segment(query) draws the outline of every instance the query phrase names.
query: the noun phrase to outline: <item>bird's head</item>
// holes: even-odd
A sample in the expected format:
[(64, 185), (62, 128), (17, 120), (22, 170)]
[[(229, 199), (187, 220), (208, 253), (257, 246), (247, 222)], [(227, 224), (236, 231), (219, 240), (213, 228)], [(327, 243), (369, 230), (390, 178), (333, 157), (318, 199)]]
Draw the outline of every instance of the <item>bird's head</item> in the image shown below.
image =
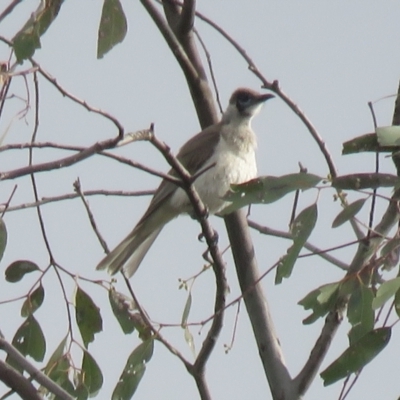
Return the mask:
[(274, 97), (274, 95), (267, 93), (262, 94), (250, 89), (244, 88), (239, 88), (232, 94), (230, 99), (229, 104), (223, 116), (223, 121), (228, 122), (239, 119), (249, 120), (259, 112), (262, 106), (265, 101)]

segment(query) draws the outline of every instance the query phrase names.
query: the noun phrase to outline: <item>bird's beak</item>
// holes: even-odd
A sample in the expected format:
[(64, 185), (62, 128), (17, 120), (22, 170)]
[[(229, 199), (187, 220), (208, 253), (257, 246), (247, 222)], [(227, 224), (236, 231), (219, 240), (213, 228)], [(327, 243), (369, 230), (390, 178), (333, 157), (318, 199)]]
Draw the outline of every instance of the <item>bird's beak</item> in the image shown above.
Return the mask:
[(276, 97), (272, 94), (268, 93), (264, 94), (261, 94), (257, 99), (257, 103), (259, 103), (267, 101), (267, 100)]

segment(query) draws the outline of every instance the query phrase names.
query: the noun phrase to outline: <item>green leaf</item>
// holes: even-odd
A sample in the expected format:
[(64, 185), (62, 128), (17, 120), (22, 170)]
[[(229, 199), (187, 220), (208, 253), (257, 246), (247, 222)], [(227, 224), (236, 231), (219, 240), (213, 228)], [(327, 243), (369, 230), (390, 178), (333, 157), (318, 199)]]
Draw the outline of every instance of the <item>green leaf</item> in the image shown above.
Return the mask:
[(361, 209), (365, 203), (367, 199), (359, 199), (348, 205), (336, 216), (332, 224), (332, 228), (335, 228), (341, 225), (354, 217)]
[(151, 359), (154, 348), (154, 340), (151, 338), (142, 343), (130, 354), (125, 367), (113, 392), (112, 396), (112, 400), (129, 400), (135, 392), (145, 372), (147, 362)]
[[(18, 329), (12, 341), (12, 345), (22, 354), (25, 356), (30, 355), (35, 361), (42, 361), (44, 357), (46, 349), (46, 344), (44, 336), (41, 327), (33, 316), (34, 315), (30, 315), (23, 323)], [(20, 372), (22, 369), (14, 360), (7, 356), (7, 362)]]
[(109, 299), (110, 303), (113, 313), (120, 325), (122, 329), (125, 334), (131, 333), (134, 331), (135, 327), (134, 313), (133, 312), (136, 308), (134, 304), (131, 299), (122, 294), (118, 292), (112, 287), (109, 291)]
[(182, 316), (181, 322), (181, 326), (184, 327), (186, 326), (187, 322), (191, 307), (192, 301), (192, 296), (190, 292), (189, 292)]
[(45, 368), (45, 374), (49, 376), (51, 372), (55, 370), (56, 365), (60, 362), (61, 358), (63, 357), (66, 344), (68, 335), (66, 335), (61, 341), (53, 353), (50, 357), (48, 362)]
[(338, 189), (345, 190), (353, 190), (372, 189), (376, 189), (380, 187), (392, 187), (400, 185), (400, 178), (394, 175), (382, 173), (358, 173), (360, 174), (355, 174), (340, 176), (332, 179), (332, 186)]
[[(350, 140), (343, 144), (342, 155), (364, 152), (371, 152), (382, 151), (382, 150), (378, 143), (377, 136), (375, 133), (370, 133)], [(394, 151), (392, 149), (385, 151)]]
[(288, 250), (286, 255), (281, 259), (276, 271), (275, 283), (278, 284), (282, 282), (283, 278), (288, 278), (291, 274), (295, 263), (303, 247), (315, 226), (318, 214), (317, 209), (317, 205), (313, 204), (302, 211), (296, 218), (293, 223), (292, 227), (293, 245)]
[(14, 262), (8, 266), (5, 272), (5, 277), (8, 282), (10, 282), (14, 283), (19, 281), (23, 278), (25, 274), (35, 271), (40, 270), (38, 266), (34, 263), (30, 261), (26, 260), (19, 260)]
[[(71, 394), (74, 394), (74, 388), (69, 379), (69, 372), (71, 367), (69, 358), (68, 354), (64, 354), (66, 344), (68, 335), (66, 335), (61, 341), (49, 359), (44, 369), (45, 374), (49, 376), (55, 383), (59, 385), (66, 390)], [(40, 393), (45, 394), (49, 393), (47, 388), (40, 386)]]
[(277, 177), (272, 176), (260, 177), (238, 185), (231, 185), (231, 191), (226, 194), (223, 198), (233, 203), (228, 208), (224, 210), (224, 214), (231, 212), (250, 204), (257, 204), (259, 203), (266, 204), (274, 202), (291, 192), (298, 190), (306, 190), (314, 187), (323, 179), (320, 177), (312, 174), (304, 173), (295, 173)]
[(389, 342), (391, 335), (391, 328), (386, 327), (374, 330), (367, 333), (359, 340), (351, 345), (342, 353), (340, 357), (329, 366), (320, 374), (324, 382), (324, 386), (329, 385), (358, 371), (375, 358), (384, 348)]
[(86, 392), (91, 396), (89, 397), (93, 397), (98, 393), (101, 388), (103, 384), (103, 376), (101, 371), (98, 365), (94, 359), (89, 352), (85, 351), (84, 352), (80, 377), (80, 381), (77, 388), (78, 392), (81, 386), (85, 388), (85, 392)]
[(16, 34), (12, 40), (15, 53), (18, 63), (22, 63), (22, 61), (34, 55), (36, 49), (41, 48), (40, 38), (46, 31), (57, 16), (62, 4), (64, 0), (47, 0), (41, 2), (36, 11), (31, 14), (31, 16), (22, 29)]
[(91, 298), (88, 294), (78, 287), (75, 296), (76, 319), (85, 347), (87, 348), (89, 343), (91, 343), (94, 339), (95, 334), (102, 331), (102, 320), (100, 312), (100, 309), (96, 306)]
[(194, 357), (196, 357), (194, 341), (193, 336), (190, 331), (188, 326), (185, 326), (184, 329), (184, 337), (186, 342), (191, 350)]
[(400, 288), (400, 277), (399, 277), (392, 279), (385, 282), (381, 284), (377, 291), (375, 298), (373, 300), (372, 305), (373, 309), (377, 309), (381, 307), (393, 296), (397, 293)]
[(380, 253), (381, 257), (384, 257), (384, 265), (383, 269), (387, 270), (391, 270), (393, 267), (397, 265), (399, 260), (400, 246), (400, 240), (397, 236), (387, 241), (387, 242), (382, 248)]
[(97, 58), (100, 59), (117, 44), (124, 40), (127, 30), (127, 23), (125, 15), (119, 0), (104, 0), (98, 35)]
[(2, 258), (6, 247), (7, 241), (7, 231), (6, 226), (2, 218), (0, 218), (0, 262)]
[(338, 288), (340, 287), (340, 282), (336, 282), (324, 285), (312, 291), (306, 295), (303, 299), (298, 302), (299, 305), (303, 306), (306, 311), (310, 309), (314, 312), (310, 316), (303, 320), (303, 324), (310, 324), (314, 322), (319, 318), (325, 315), (329, 312), (336, 300), (338, 292)]
[(26, 317), (35, 312), (42, 304), (44, 299), (44, 295), (45, 295), (43, 287), (40, 282), (38, 287), (32, 292), (24, 302), (21, 309), (21, 315), (22, 317)]
[(357, 280), (356, 285), (351, 294), (348, 305), (347, 311), (347, 315), (349, 322), (353, 327), (349, 333), (350, 344), (353, 344), (368, 332), (372, 330), (374, 326), (374, 312), (372, 308), (372, 302), (374, 298), (374, 295), (371, 288), (369, 288)]
[(341, 284), (338, 282), (334, 282), (334, 283), (321, 286), (318, 290), (319, 290), (319, 294), (317, 298), (318, 303), (322, 305), (329, 302), (329, 301), (335, 293)]
[(384, 127), (377, 127), (376, 129), (377, 139), (380, 146), (399, 147), (400, 145), (400, 126), (388, 126)]
[(395, 310), (399, 318), (400, 316), (400, 291), (397, 291), (395, 296), (394, 301)]

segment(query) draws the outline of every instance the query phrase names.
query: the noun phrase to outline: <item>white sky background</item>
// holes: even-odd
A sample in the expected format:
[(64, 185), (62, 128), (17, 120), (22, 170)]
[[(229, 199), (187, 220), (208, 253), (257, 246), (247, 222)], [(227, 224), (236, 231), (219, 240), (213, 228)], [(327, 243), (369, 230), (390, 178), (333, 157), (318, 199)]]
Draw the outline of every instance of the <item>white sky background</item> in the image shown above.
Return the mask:
[[(343, 141), (374, 130), (367, 102), (396, 93), (400, 74), (399, 29), (400, 3), (393, 1), (269, 1), (205, 0), (198, 2), (198, 9), (217, 23), (236, 39), (270, 81), (277, 79), (286, 93), (300, 105), (319, 131), (333, 156), (340, 174), (373, 171), (373, 155), (340, 156)], [(71, 93), (116, 116), (128, 132), (146, 128), (154, 121), (157, 135), (176, 150), (191, 136), (199, 131), (199, 126), (183, 75), (161, 35), (138, 1), (122, 1), (128, 21), (128, 33), (124, 41), (101, 60), (96, 60), (96, 41), (102, 1), (65, 1), (58, 17), (42, 39), (42, 48), (34, 58)], [(200, 226), (189, 218), (180, 218), (166, 227), (131, 281), (137, 296), (154, 321), (179, 324), (187, 293), (178, 290), (178, 278), (188, 278), (202, 269), (204, 244), (197, 241)], [(313, 256), (297, 263), (292, 278), (275, 287), (272, 274), (263, 283), (291, 374), (297, 375), (322, 327), (322, 320), (308, 327), (300, 323), (308, 314), (296, 303), (314, 288), (341, 278), (343, 272)], [(299, 160), (311, 172), (325, 176), (328, 171), (320, 152), (299, 120), (278, 98), (268, 102), (253, 124), (259, 139), (258, 161), (260, 175), (278, 175), (298, 171)], [(271, 398), (245, 310), (242, 306), (233, 349), (226, 356), (223, 345), (230, 342), (236, 309), (227, 309), (224, 329), (208, 365), (207, 378), (214, 399), (262, 399)], [(43, 212), (51, 246), (57, 261), (66, 268), (88, 278), (107, 279), (106, 273), (93, 271), (103, 254), (79, 199), (43, 206)], [(114, 136), (117, 132), (110, 123), (63, 98), (50, 84), (40, 79), (40, 124), (37, 140), (86, 145)], [(98, 156), (65, 169), (36, 175), (40, 196), (53, 196), (72, 192), (73, 181), (79, 176), (84, 190), (95, 189), (143, 190), (155, 188), (159, 179)], [(135, 334), (124, 336), (110, 311), (106, 291), (86, 283), (80, 283), (101, 308), (104, 330), (88, 348), (104, 372), (105, 384), (98, 398), (109, 399), (130, 352), (140, 343)], [(134, 399), (198, 399), (194, 381), (177, 359), (158, 344)], [(199, 20), (195, 23), (210, 52), (224, 109), (232, 91), (241, 85), (258, 89), (260, 84), (234, 49), (212, 29)], [(398, 376), (400, 353), (395, 327), (390, 345), (364, 371), (348, 399), (396, 399), (400, 392)], [(34, 209), (5, 214), (9, 240), (1, 266), (3, 270), (15, 259), (29, 259), (46, 268), (48, 260)], [(89, 201), (99, 227), (111, 248), (129, 232), (146, 208), (149, 198), (90, 197)], [(52, 272), (44, 278), (45, 302), (36, 314), (47, 339), (46, 361), (67, 331), (65, 308), (58, 284)], [(348, 227), (329, 228), (340, 207), (332, 201), (332, 191), (326, 190), (320, 194), (318, 227), (310, 239), (315, 245), (327, 247), (355, 239)], [(209, 271), (195, 283), (190, 321), (200, 321), (213, 313), (214, 275)], [(285, 230), (290, 216), (292, 196), (274, 205), (252, 207), (252, 218), (265, 225)], [(285, 252), (291, 243), (252, 233), (260, 270), (265, 271)], [(136, 143), (117, 150), (121, 154), (162, 171), (168, 170), (166, 162), (148, 143)], [(0, 34), (10, 38), (24, 23), (38, 2), (26, 0), (0, 26)], [(18, 317), (21, 302), (0, 306), (0, 328), (9, 341), (24, 319)], [(14, 186), (18, 185), (13, 205), (33, 200), (29, 178), (1, 182), (0, 203), (5, 202)], [(0, 301), (25, 294), (37, 278), (33, 274), (16, 285), (0, 281)], [(4, 143), (29, 142), (33, 126), (33, 111), (28, 117), (28, 127), (22, 120), (14, 123)], [(305, 398), (312, 400), (338, 398), (342, 382), (324, 389), (318, 376)], [(0, 171), (9, 170), (27, 164), (27, 152), (15, 151), (1, 154)], [(346, 348), (348, 325), (343, 323), (324, 363), (323, 369)], [(376, 107), (379, 125), (390, 125), (393, 107), (393, 98), (379, 103)], [(162, 331), (189, 359), (191, 355), (180, 328)], [(239, 292), (232, 260), (228, 252), (226, 256), (231, 301)], [(16, 99), (6, 104), (7, 118), (1, 118), (0, 134), (23, 103)], [(213, 216), (211, 224), (219, 231), (221, 250), (228, 244), (223, 222)], [(68, 153), (38, 150), (33, 157), (36, 162), (53, 159)], [(304, 208), (316, 199), (316, 192), (306, 192), (299, 205)], [(23, 81), (14, 81), (10, 92), (24, 97)], [(208, 326), (198, 335), (199, 329), (192, 328), (198, 350)], [(353, 249), (334, 253), (348, 263), (353, 253)], [(7, 60), (10, 51), (3, 43), (0, 47), (0, 59)], [(394, 172), (391, 162), (382, 158), (382, 171)], [(72, 301), (74, 281), (65, 277)], [(350, 193), (350, 199), (361, 197)]]

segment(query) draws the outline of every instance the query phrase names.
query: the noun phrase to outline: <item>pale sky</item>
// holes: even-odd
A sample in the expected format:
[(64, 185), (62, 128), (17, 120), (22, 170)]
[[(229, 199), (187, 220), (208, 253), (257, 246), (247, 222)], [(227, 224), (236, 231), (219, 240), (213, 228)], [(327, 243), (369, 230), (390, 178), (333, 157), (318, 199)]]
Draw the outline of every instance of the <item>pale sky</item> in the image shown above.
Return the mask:
[[(342, 142), (374, 130), (367, 102), (396, 93), (399, 79), (400, 54), (398, 48), (400, 5), (397, 1), (272, 1), (198, 0), (197, 8), (227, 31), (247, 52), (268, 80), (279, 80), (281, 87), (305, 112), (326, 142), (340, 174), (374, 171), (374, 155), (341, 156)], [(101, 1), (68, 0), (64, 4), (57, 19), (42, 39), (42, 48), (33, 58), (69, 92), (119, 119), (127, 131), (137, 131), (155, 123), (156, 134), (176, 151), (190, 137), (200, 130), (183, 75), (156, 27), (139, 2), (121, 1), (129, 23), (126, 39), (101, 60), (96, 59), (97, 32), (101, 9)], [(180, 323), (187, 294), (178, 288), (178, 278), (185, 279), (202, 270), (204, 245), (196, 240), (201, 228), (190, 218), (180, 217), (165, 228), (131, 282), (142, 305), (155, 322)], [(305, 327), (301, 322), (308, 314), (296, 303), (315, 287), (341, 279), (343, 272), (314, 256), (297, 262), (292, 278), (274, 286), (274, 273), (262, 281), (291, 375), (295, 376), (304, 363), (324, 321)], [(230, 344), (237, 308), (227, 309), (223, 331), (207, 367), (207, 379), (214, 399), (271, 399), (245, 308), (242, 304), (233, 349), (225, 355), (224, 344)], [(323, 176), (329, 172), (324, 160), (306, 129), (280, 99), (268, 101), (252, 125), (258, 136), (258, 163), (260, 175), (280, 175), (297, 171), (299, 161), (311, 172)], [(46, 228), (56, 260), (71, 272), (92, 279), (108, 279), (106, 273), (93, 270), (104, 254), (90, 226), (82, 202), (76, 199), (42, 206)], [(115, 126), (61, 96), (48, 82), (40, 79), (40, 122), (38, 140), (85, 146), (116, 135)], [(97, 155), (70, 168), (36, 175), (41, 198), (73, 192), (72, 184), (79, 176), (83, 189), (143, 190), (156, 188), (159, 179)], [(105, 382), (98, 399), (109, 399), (130, 352), (141, 342), (135, 334), (124, 336), (110, 310), (106, 291), (84, 282), (79, 282), (101, 309), (104, 330), (88, 348), (104, 372)], [(134, 400), (163, 399), (185, 400), (199, 398), (195, 383), (178, 360), (158, 342)], [(198, 20), (196, 26), (211, 55), (222, 103), (225, 109), (231, 92), (241, 86), (260, 89), (260, 83), (234, 49), (209, 26)], [(347, 399), (396, 399), (400, 394), (398, 376), (400, 355), (396, 327), (390, 344), (363, 372)], [(146, 209), (149, 198), (98, 197), (87, 198), (99, 228), (111, 249), (123, 239)], [(8, 245), (1, 264), (2, 269), (17, 259), (30, 259), (45, 269), (48, 260), (34, 209), (6, 213), (5, 218), (9, 236)], [(43, 306), (35, 314), (43, 329), (47, 342), (46, 362), (67, 331), (65, 304), (53, 272), (43, 280), (46, 297)], [(340, 211), (340, 205), (332, 200), (333, 190), (324, 190), (320, 195), (318, 224), (309, 241), (323, 249), (355, 239), (348, 226), (331, 229), (332, 220)], [(189, 321), (201, 321), (212, 314), (215, 276), (210, 271), (199, 278), (193, 289), (193, 303)], [(291, 211), (292, 195), (275, 204), (253, 207), (251, 218), (266, 226), (286, 231)], [(290, 242), (264, 236), (252, 231), (260, 271), (264, 272), (286, 252)], [(169, 168), (162, 156), (147, 143), (136, 143), (114, 151), (164, 172)], [(26, 0), (0, 24), (0, 35), (11, 38), (34, 10), (38, 1)], [(21, 301), (0, 306), (0, 329), (10, 341), (23, 320), (19, 315)], [(19, 184), (12, 205), (33, 201), (29, 177), (1, 183), (0, 204), (7, 200), (14, 185)], [(28, 142), (32, 133), (33, 115), (32, 110), (25, 121), (14, 120), (3, 144)], [(326, 389), (318, 375), (305, 398), (309, 400), (338, 399), (342, 381)], [(33, 274), (17, 284), (1, 282), (0, 301), (25, 294), (38, 277)], [(326, 368), (347, 346), (348, 323), (343, 323), (321, 368)], [(0, 172), (28, 164), (27, 151), (3, 152), (0, 159)], [(161, 331), (189, 360), (193, 357), (180, 328)], [(379, 125), (390, 125), (394, 99), (390, 98), (375, 105)], [(23, 106), (21, 100), (14, 99), (6, 104), (6, 112), (0, 123), (0, 136)], [(230, 290), (228, 302), (238, 296), (239, 290), (229, 250), (225, 256)], [(54, 159), (71, 153), (39, 150), (34, 153), (34, 162)], [(223, 222), (214, 216), (209, 219), (220, 236), (220, 249), (228, 244)], [(24, 83), (21, 77), (13, 83), (11, 93), (26, 98)], [(300, 209), (316, 201), (317, 191), (310, 191), (301, 196)], [(200, 333), (198, 328), (191, 329), (198, 350), (205, 335), (206, 326)], [(354, 247), (333, 254), (348, 263), (354, 252)], [(74, 281), (65, 276), (69, 300), (73, 299)], [(391, 162), (382, 157), (382, 171), (394, 173)], [(0, 60), (7, 60), (10, 49), (0, 44)], [(118, 290), (127, 291), (119, 278)], [(360, 198), (359, 194), (349, 193), (349, 199)], [(366, 220), (366, 208), (359, 216)], [(79, 359), (80, 354), (75, 346), (74, 355)], [(26, 63), (17, 70), (30, 67)]]

